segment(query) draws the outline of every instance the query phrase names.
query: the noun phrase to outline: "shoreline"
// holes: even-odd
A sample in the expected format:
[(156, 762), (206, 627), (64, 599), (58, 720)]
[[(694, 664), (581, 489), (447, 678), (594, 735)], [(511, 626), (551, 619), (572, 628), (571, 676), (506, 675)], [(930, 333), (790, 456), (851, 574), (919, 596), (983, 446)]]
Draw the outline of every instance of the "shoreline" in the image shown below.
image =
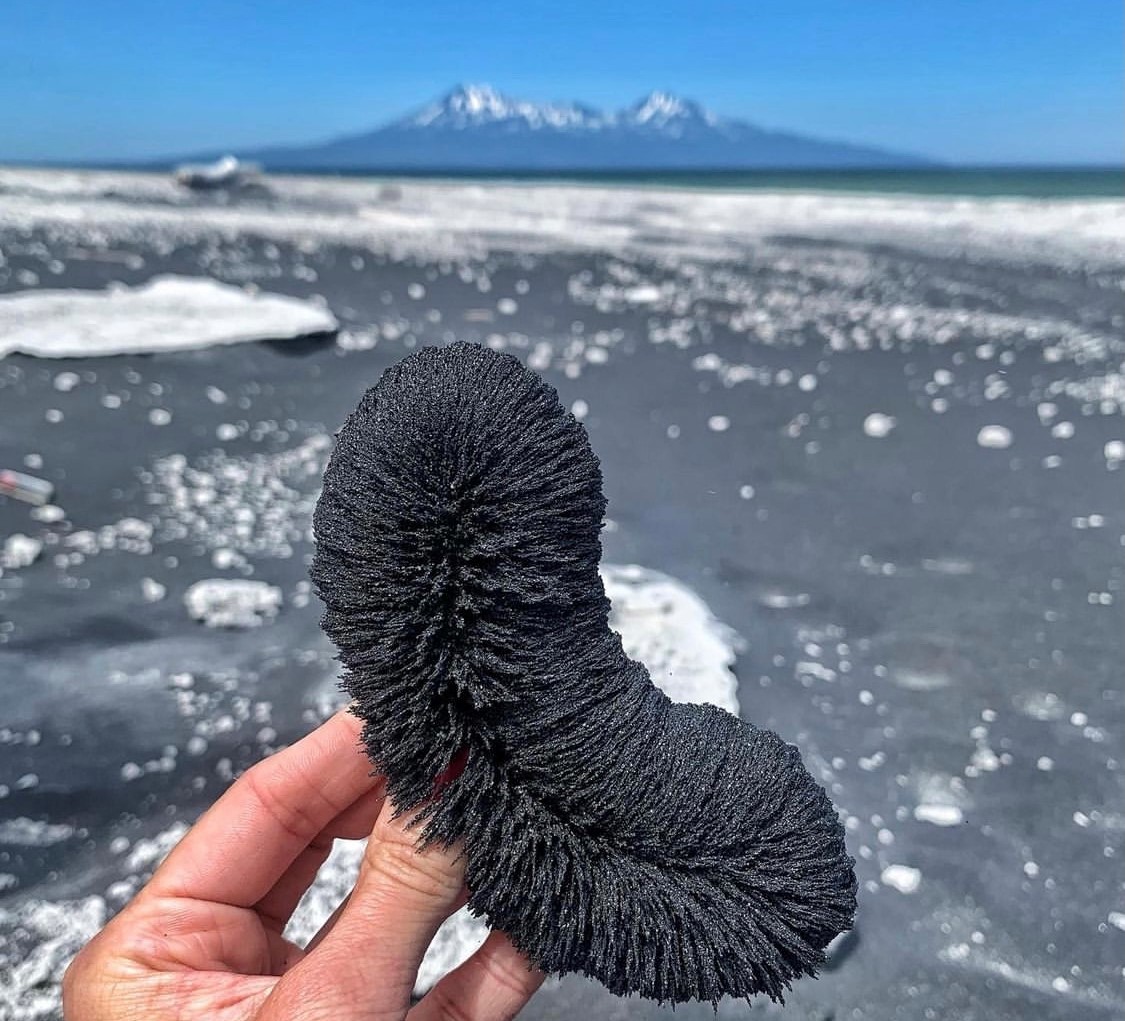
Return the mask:
[(445, 258), (506, 252), (537, 254), (565, 251), (713, 262), (740, 258), (780, 237), (794, 236), (839, 245), (891, 246), (934, 258), (968, 257), (1020, 264), (1115, 270), (1125, 265), (1125, 199), (1023, 199), (785, 191), (769, 192), (459, 180), (382, 179), (302, 176), (268, 178), (264, 195), (200, 194), (179, 187), (169, 175), (142, 172), (0, 170), (0, 229), (46, 230), (77, 243), (93, 238), (124, 242), (161, 236), (179, 242), (212, 237), (254, 237), (307, 244), (356, 245), (398, 257)]
[[(352, 168), (321, 169), (292, 167), (270, 168), (266, 172), (269, 179), (355, 180), (383, 183), (471, 183), (534, 186), (543, 185), (740, 193), (805, 193), (821, 195), (884, 195), (923, 198), (1125, 200), (1125, 166), (1038, 166), (936, 165), (923, 167), (696, 169), (562, 169)], [(60, 172), (130, 173), (161, 175), (171, 174), (176, 164), (162, 161), (62, 164), (26, 162), (0, 163), (0, 169)]]

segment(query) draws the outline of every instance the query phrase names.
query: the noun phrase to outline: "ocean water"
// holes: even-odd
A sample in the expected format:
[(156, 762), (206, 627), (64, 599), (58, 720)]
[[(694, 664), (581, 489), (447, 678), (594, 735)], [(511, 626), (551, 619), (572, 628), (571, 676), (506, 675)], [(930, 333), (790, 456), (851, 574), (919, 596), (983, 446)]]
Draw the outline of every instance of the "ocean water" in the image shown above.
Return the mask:
[[(531, 184), (562, 182), (608, 186), (706, 189), (733, 191), (791, 191), (842, 192), (948, 196), (1054, 198), (1125, 198), (1125, 169), (1109, 167), (1006, 168), (1002, 167), (940, 167), (906, 169), (711, 171), (674, 171), (462, 173), (404, 172), (393, 176), (405, 178), (523, 182)], [(385, 177), (344, 171), (340, 176)]]

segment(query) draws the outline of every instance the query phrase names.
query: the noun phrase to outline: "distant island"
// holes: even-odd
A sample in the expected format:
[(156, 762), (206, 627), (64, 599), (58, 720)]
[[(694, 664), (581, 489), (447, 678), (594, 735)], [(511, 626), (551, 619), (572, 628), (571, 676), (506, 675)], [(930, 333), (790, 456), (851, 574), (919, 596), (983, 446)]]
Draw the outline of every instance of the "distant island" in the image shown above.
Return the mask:
[[(508, 97), (485, 85), (461, 85), (422, 109), (370, 131), (318, 142), (233, 151), (268, 170), (303, 171), (447, 171), (460, 172), (641, 171), (898, 168), (936, 166), (934, 161), (915, 155), (763, 128), (741, 120), (721, 117), (694, 102), (657, 90), (619, 111), (604, 111), (579, 103), (534, 103)], [(198, 160), (215, 159), (223, 154), (215, 151), (183, 157)]]

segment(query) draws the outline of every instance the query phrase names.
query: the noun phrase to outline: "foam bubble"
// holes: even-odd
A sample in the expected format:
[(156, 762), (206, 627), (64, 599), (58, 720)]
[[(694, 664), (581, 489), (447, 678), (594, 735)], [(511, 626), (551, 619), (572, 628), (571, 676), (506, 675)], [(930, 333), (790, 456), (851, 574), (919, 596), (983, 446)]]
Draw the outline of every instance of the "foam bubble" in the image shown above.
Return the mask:
[(897, 864), (892, 864), (883, 869), (881, 873), (881, 882), (904, 894), (913, 894), (919, 889), (922, 877), (921, 871), (913, 867)]
[(1011, 446), (1013, 438), (1010, 428), (1000, 425), (988, 425), (980, 429), (977, 436), (977, 442), (980, 447), (991, 449), (1005, 449)]
[(875, 438), (884, 438), (895, 428), (897, 423), (894, 417), (883, 413), (875, 412), (868, 415), (865, 419), (863, 425), (864, 432), (867, 436)]
[(913, 815), (916, 820), (925, 822), (944, 827), (959, 825), (963, 822), (963, 813), (961, 808), (955, 805), (945, 804), (920, 804), (914, 808)]
[(43, 544), (41, 540), (17, 532), (7, 537), (0, 549), (0, 568), (17, 569), (29, 566), (38, 558), (42, 550)]

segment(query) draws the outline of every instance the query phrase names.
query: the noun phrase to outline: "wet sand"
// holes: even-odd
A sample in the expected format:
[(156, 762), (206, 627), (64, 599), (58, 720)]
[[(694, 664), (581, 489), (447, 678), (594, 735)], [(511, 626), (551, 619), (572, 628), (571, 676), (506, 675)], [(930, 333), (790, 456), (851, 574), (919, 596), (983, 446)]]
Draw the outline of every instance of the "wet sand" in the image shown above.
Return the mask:
[[(274, 235), (230, 235), (207, 207), (184, 229), (98, 221), (97, 209), (121, 198), (89, 198), (94, 223), (3, 214), (23, 201), (0, 196), (0, 291), (140, 284), (161, 273), (202, 276), (323, 302), (343, 326), (339, 337), (98, 358), (0, 360), (0, 462), (54, 481), (58, 520), (0, 498), (0, 539), (18, 531), (44, 544), (36, 561), (0, 574), (0, 958), (0, 987), (16, 988), (20, 963), (60, 931), (49, 905), (78, 900), (92, 919), (126, 899), (167, 844), (248, 764), (311, 727), (337, 700), (334, 664), (307, 581), (309, 515), (332, 432), (384, 368), (416, 345), (473, 339), (512, 351), (544, 374), (583, 418), (603, 465), (609, 506), (604, 558), (663, 571), (692, 589), (746, 642), (735, 664), (743, 715), (797, 743), (844, 815), (861, 883), (857, 935), (839, 948), (820, 982), (800, 982), (785, 1008), (756, 1003), (753, 1016), (797, 1018), (971, 1017), (1072, 1019), (1120, 1014), (1125, 923), (1122, 887), (1122, 545), (1125, 529), (1121, 266), (1096, 246), (1078, 259), (1071, 248), (938, 250), (909, 234), (852, 239), (779, 232), (712, 251), (612, 247), (600, 234), (583, 250), (542, 250), (492, 239), (486, 252), (436, 252), (287, 236), (285, 203), (253, 211), (257, 224), (278, 216)], [(252, 629), (210, 629), (190, 619), (182, 598), (193, 582), (216, 577), (261, 581), (281, 591), (279, 612)], [(653, 1005), (614, 1000), (594, 985), (571, 977), (542, 991), (526, 1017), (663, 1016)], [(52, 1016), (22, 991), (16, 1017)], [(723, 1004), (721, 1016), (746, 1016), (746, 1004)]]

